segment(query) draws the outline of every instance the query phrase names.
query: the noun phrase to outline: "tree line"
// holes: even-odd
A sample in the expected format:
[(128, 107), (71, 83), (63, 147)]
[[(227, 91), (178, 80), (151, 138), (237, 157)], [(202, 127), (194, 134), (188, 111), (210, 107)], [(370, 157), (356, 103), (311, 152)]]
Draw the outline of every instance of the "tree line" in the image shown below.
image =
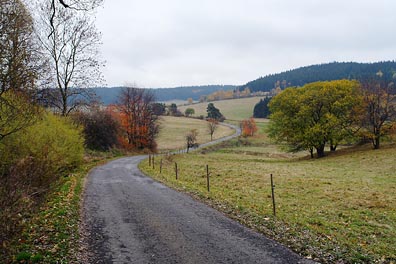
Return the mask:
[(304, 86), (305, 84), (320, 81), (328, 81), (346, 79), (352, 80), (354, 79), (358, 80), (370, 78), (381, 70), (384, 74), (383, 78), (388, 81), (392, 81), (392, 77), (396, 70), (396, 61), (384, 61), (386, 62), (368, 63), (342, 62), (336, 62), (302, 67), (276, 74), (271, 74), (247, 83), (239, 88), (243, 89), (247, 87), (253, 92), (261, 91), (266, 92), (275, 92), (290, 87)]

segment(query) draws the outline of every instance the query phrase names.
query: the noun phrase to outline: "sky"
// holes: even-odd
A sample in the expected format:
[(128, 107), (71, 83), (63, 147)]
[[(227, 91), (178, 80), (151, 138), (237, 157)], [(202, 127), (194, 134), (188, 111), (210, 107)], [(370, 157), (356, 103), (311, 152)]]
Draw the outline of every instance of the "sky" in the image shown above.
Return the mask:
[(303, 66), (338, 61), (370, 62), (396, 60), (396, 1), (391, 0), (228, 0), (105, 0), (104, 5), (98, 9), (96, 24), (102, 35), (101, 57), (107, 62), (103, 72), (107, 86), (111, 87), (132, 84), (144, 88), (163, 88), (196, 85), (223, 84), (241, 85), (265, 75), (277, 73)]

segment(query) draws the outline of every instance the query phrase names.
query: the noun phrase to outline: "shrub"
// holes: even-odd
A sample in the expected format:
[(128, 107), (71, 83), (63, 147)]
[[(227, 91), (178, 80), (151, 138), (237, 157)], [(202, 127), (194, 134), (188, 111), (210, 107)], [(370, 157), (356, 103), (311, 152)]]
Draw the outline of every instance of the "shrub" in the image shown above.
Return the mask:
[(120, 131), (120, 123), (113, 117), (109, 111), (96, 110), (89, 113), (79, 113), (74, 116), (73, 117), (75, 121), (83, 126), (83, 133), (86, 147), (93, 150), (98, 150), (105, 151), (109, 150), (114, 147), (118, 144), (118, 138)]
[[(0, 241), (5, 241), (6, 238), (10, 238), (18, 229), (19, 224), (27, 214), (33, 210), (53, 187), (53, 184), (62, 176), (64, 176), (82, 163), (84, 151), (83, 145), (83, 141), (80, 130), (68, 120), (48, 113), (43, 113), (35, 124), (17, 132), (3, 139), (0, 143), (0, 209), (0, 221), (5, 224), (0, 226)], [(0, 251), (5, 251), (1, 247), (7, 246), (0, 244)]]

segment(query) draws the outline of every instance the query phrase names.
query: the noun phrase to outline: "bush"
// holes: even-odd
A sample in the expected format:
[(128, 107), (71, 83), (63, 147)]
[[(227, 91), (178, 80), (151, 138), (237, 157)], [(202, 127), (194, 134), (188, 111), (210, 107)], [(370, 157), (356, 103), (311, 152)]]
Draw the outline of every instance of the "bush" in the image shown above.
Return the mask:
[(120, 124), (111, 114), (110, 112), (106, 111), (97, 110), (89, 113), (78, 113), (73, 117), (75, 121), (83, 126), (83, 133), (85, 140), (85, 144), (88, 149), (94, 150), (107, 151), (115, 147), (118, 143), (118, 137), (121, 129)]
[[(61, 177), (66, 175), (82, 163), (84, 151), (80, 129), (76, 128), (69, 120), (47, 113), (43, 113), (36, 123), (5, 138), (0, 143), (0, 209), (0, 221), (5, 224), (0, 226), (0, 241), (5, 241), (6, 238), (10, 238), (18, 229), (19, 224), (27, 214), (32, 211), (52, 188), (54, 183)], [(5, 246), (0, 244), (0, 247)]]

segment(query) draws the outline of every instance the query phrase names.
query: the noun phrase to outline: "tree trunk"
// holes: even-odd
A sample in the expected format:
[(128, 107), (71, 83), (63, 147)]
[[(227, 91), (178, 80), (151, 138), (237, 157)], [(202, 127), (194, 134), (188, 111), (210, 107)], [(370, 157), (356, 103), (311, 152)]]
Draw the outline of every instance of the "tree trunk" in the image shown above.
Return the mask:
[(314, 158), (313, 149), (314, 148), (310, 148), (310, 154), (312, 160)]
[(317, 153), (318, 158), (324, 157), (325, 156), (325, 152), (324, 151), (325, 146), (324, 144), (318, 147), (316, 147)]
[(376, 135), (373, 141), (374, 150), (375, 149), (379, 149), (380, 147), (380, 136), (378, 135)]
[(336, 151), (337, 145), (332, 145), (331, 144), (330, 149), (332, 152)]

